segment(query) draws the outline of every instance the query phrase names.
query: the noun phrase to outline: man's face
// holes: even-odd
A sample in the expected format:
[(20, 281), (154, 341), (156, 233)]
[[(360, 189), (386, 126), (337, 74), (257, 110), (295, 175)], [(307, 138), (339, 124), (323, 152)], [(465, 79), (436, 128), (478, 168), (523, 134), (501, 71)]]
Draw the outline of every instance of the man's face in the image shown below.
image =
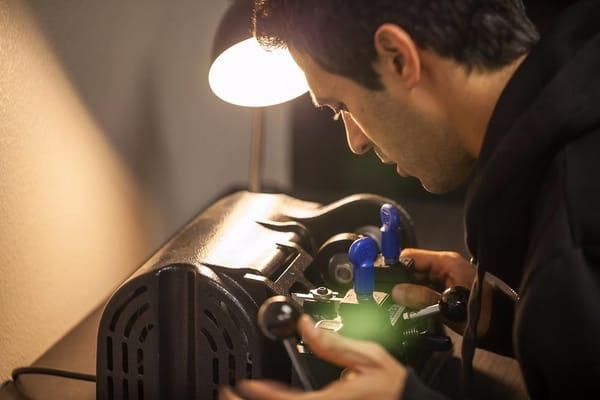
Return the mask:
[(468, 154), (457, 134), (450, 129), (449, 118), (432, 85), (424, 83), (408, 90), (395, 83), (393, 74), (380, 73), (384, 89), (380, 91), (370, 90), (347, 78), (327, 72), (309, 56), (304, 53), (292, 51), (293, 56), (305, 73), (315, 105), (331, 107), (345, 123), (348, 144), (352, 152), (361, 155), (372, 149), (383, 163), (395, 165), (398, 174), (402, 176), (413, 176), (420, 180), (425, 189), (433, 193), (444, 193), (456, 188), (466, 180), (472, 168), (474, 160)]

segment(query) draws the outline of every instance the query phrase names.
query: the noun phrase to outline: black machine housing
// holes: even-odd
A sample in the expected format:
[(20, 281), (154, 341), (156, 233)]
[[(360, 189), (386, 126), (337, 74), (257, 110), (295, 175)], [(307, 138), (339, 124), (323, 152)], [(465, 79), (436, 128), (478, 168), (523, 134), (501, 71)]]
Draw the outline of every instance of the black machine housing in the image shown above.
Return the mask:
[[(416, 246), (416, 241), (411, 220), (402, 207), (389, 199), (373, 195), (355, 195), (326, 206), (298, 200), (285, 195), (239, 192), (221, 199), (201, 213), (177, 233), (114, 293), (104, 309), (98, 333), (97, 352), (97, 400), (217, 399), (220, 386), (248, 378), (272, 378), (291, 383), (293, 379), (290, 362), (281, 343), (270, 341), (263, 336), (257, 326), (257, 313), (260, 306), (269, 296), (308, 292), (320, 285), (344, 291), (352, 287), (332, 282), (328, 265), (333, 254), (342, 254), (347, 251), (351, 239), (360, 234), (377, 235), (379, 224), (379, 208), (386, 203), (393, 203), (400, 210), (403, 247)], [(420, 354), (421, 361), (427, 356)]]

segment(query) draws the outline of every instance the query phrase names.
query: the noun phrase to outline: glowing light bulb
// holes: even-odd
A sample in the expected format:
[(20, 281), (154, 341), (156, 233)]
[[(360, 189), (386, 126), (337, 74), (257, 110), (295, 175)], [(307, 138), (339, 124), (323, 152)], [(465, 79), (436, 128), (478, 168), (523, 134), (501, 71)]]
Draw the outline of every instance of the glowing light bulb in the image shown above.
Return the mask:
[(222, 53), (214, 62), (209, 71), (209, 84), (213, 92), (220, 98), (226, 102), (241, 106), (252, 107), (264, 107), (279, 104), (293, 99), (308, 91), (308, 86), (303, 72), (295, 62), (287, 50), (279, 50), (267, 51), (261, 47), (255, 38), (250, 38), (234, 45)]

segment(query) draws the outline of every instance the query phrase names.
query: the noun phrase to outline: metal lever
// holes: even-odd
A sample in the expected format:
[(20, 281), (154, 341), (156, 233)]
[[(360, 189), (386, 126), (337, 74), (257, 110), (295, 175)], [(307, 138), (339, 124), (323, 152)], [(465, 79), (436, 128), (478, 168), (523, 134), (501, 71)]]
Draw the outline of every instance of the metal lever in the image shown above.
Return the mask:
[(289, 298), (285, 296), (279, 295), (267, 299), (261, 306), (258, 313), (258, 325), (265, 336), (272, 340), (280, 340), (282, 341), (296, 373), (305, 391), (313, 391), (316, 387), (315, 382), (306, 365), (297, 350), (296, 329), (297, 322), (302, 313), (298, 305)]
[(444, 291), (440, 300), (437, 304), (429, 306), (418, 311), (408, 312), (403, 314), (403, 320), (413, 320), (433, 315), (440, 314), (449, 321), (456, 322), (464, 322), (467, 318), (467, 306), (470, 292), (467, 288), (460, 286), (455, 286)]

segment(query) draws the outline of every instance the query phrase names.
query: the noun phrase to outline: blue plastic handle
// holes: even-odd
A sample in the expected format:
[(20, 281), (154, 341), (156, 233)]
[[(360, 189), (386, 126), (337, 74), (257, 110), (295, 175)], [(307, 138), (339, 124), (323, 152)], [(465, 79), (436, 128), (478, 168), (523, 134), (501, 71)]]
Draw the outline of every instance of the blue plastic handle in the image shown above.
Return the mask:
[(354, 266), (354, 288), (359, 302), (364, 301), (372, 301), (374, 288), (374, 263), (378, 253), (378, 247), (376, 241), (369, 237), (363, 237), (353, 242), (350, 247), (348, 255), (350, 260)]
[(397, 208), (391, 204), (384, 204), (380, 210), (380, 216), (382, 225), (380, 230), (381, 232), (381, 247), (383, 256), (387, 264), (397, 264), (400, 254), (400, 231), (401, 221), (399, 212)]

